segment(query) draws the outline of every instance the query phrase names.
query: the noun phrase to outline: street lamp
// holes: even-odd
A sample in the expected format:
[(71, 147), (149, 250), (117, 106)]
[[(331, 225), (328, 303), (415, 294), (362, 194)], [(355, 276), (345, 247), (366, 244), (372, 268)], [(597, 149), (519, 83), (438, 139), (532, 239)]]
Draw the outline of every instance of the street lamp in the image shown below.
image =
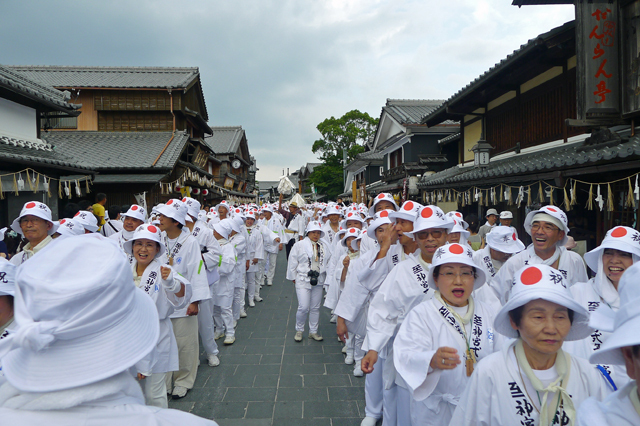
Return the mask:
[(488, 166), (490, 161), (490, 156), (489, 151), (494, 148), (488, 143), (482, 139), (469, 150), (474, 152), (474, 166), (483, 168)]

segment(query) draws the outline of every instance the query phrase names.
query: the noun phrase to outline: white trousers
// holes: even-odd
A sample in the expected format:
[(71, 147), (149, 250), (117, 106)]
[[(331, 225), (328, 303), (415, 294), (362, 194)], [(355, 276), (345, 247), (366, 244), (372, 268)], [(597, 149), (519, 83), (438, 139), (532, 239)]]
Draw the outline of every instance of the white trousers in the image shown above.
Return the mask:
[(397, 425), (412, 425), (411, 407), (412, 409), (412, 397), (409, 390), (401, 386), (396, 386), (396, 393)]
[(245, 290), (244, 288), (236, 287), (234, 290), (234, 295), (232, 308), (233, 320), (239, 320), (241, 311), (244, 310), (244, 302)]
[(177, 343), (179, 356), (179, 370), (167, 373), (166, 378), (166, 389), (172, 389), (171, 384), (172, 378), (174, 386), (181, 386), (190, 389), (193, 387), (196, 377), (199, 360), (198, 321), (197, 316), (186, 316), (188, 317), (174, 318), (171, 319), (174, 333)]
[(233, 324), (233, 317), (232, 306), (222, 306), (214, 305), (213, 316), (216, 330), (220, 332), (224, 332), (228, 336), (235, 336), (235, 332)]
[[(248, 296), (248, 300), (254, 300), (256, 287), (256, 277), (257, 273), (255, 272), (246, 272), (246, 285)], [(244, 305), (244, 298), (243, 300), (243, 307)]]
[(197, 316), (198, 320), (198, 327), (199, 333), (204, 349), (208, 355), (217, 355), (219, 352), (217, 345), (214, 338), (213, 306), (213, 298), (200, 301), (199, 306), (199, 312)]
[[(383, 417), (383, 392), (384, 388), (382, 376), (383, 376), (383, 371), (384, 359), (379, 358), (375, 365), (373, 372), (367, 374), (365, 378), (365, 416), (378, 419)], [(384, 421), (386, 422), (388, 416), (386, 411), (384, 411)], [(396, 423), (382, 423), (386, 425), (391, 425)], [(395, 405), (395, 400), (393, 402)]]
[(143, 381), (143, 393), (144, 391), (146, 405), (150, 406), (154, 406), (162, 408), (168, 408), (167, 390), (166, 383), (166, 375), (169, 373), (154, 373), (150, 376), (146, 377)]
[(296, 331), (304, 331), (306, 322), (308, 316), (310, 333), (317, 333), (320, 311), (320, 307), (323, 295), (323, 286), (319, 284), (320, 285), (313, 286), (309, 289), (296, 287), (296, 291), (298, 302), (298, 307), (296, 315)]
[(276, 264), (278, 253), (267, 253), (268, 259), (268, 268), (266, 272), (267, 282), (268, 283), (273, 283), (273, 280), (275, 273)]
[[(257, 270), (255, 273), (255, 280), (256, 286), (258, 286), (264, 284), (264, 280), (265, 270), (266, 260), (264, 259), (260, 259), (257, 264)], [(266, 251), (264, 254), (267, 255)]]

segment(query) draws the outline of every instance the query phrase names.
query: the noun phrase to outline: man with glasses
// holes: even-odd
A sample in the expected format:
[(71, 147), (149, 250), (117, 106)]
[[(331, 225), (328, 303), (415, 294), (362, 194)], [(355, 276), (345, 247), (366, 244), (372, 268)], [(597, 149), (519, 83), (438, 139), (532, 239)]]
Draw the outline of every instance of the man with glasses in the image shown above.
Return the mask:
[[(433, 291), (428, 288), (427, 277), (432, 261), (439, 255), (438, 251), (446, 244), (448, 231), (453, 227), (454, 223), (438, 206), (425, 206), (420, 209), (413, 225), (413, 231), (403, 233), (414, 237), (418, 247), (416, 253), (398, 264), (391, 270), (370, 303), (367, 326), (367, 334), (362, 348), (368, 351), (361, 363), (363, 372), (368, 373), (372, 372), (381, 352), (386, 353), (385, 371), (394, 371), (392, 351), (393, 341), (403, 320), (411, 309), (423, 301), (433, 297)], [(411, 424), (411, 396), (406, 383), (398, 376), (395, 381), (396, 386), (396, 413), (384, 413), (385, 424), (396, 424), (400, 425)], [(385, 389), (390, 390), (394, 387), (393, 383), (384, 382)], [(396, 374), (384, 374), (390, 378)]]
[(52, 241), (52, 236), (59, 226), (52, 221), (52, 216), (51, 211), (47, 205), (43, 203), (35, 201), (25, 203), (18, 218), (13, 221), (11, 228), (16, 232), (25, 238), (28, 242), (19, 253), (12, 257), (11, 261), (14, 265), (18, 266), (26, 261)]
[(532, 237), (532, 244), (521, 252), (511, 257), (504, 265), (496, 275), (492, 283), (503, 305), (508, 300), (515, 273), (525, 265), (544, 264), (552, 267), (560, 271), (569, 286), (579, 282), (586, 282), (588, 278), (584, 262), (579, 254), (568, 250), (564, 247), (568, 238), (569, 229), (566, 214), (559, 208), (555, 206), (545, 206), (538, 210), (532, 211), (527, 215), (524, 225), (525, 230)]

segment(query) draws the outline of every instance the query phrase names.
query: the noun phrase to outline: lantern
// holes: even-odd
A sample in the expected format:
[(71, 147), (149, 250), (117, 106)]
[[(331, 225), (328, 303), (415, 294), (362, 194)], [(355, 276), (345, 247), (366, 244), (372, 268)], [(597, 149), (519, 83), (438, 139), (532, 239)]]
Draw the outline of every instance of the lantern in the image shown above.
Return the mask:
[(209, 193), (208, 189), (203, 189), (202, 191), (202, 195), (205, 196), (207, 196)]
[(200, 193), (200, 189), (198, 188), (193, 188), (191, 192), (193, 193), (191, 194), (198, 195)]
[(484, 140), (480, 139), (482, 140), (477, 141), (479, 142), (470, 149), (474, 152), (474, 166), (478, 167), (487, 167), (490, 162), (490, 156), (489, 151), (494, 148), (488, 143)]

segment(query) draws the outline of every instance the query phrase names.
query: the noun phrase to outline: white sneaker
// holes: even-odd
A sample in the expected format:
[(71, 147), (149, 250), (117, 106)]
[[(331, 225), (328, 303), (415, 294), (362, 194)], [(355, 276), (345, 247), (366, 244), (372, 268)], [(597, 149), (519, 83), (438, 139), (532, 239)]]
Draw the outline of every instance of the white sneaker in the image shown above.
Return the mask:
[(179, 399), (185, 397), (188, 391), (189, 390), (185, 387), (179, 386), (175, 386), (173, 390), (172, 395), (173, 399)]
[(224, 339), (224, 344), (227, 345), (232, 345), (235, 341), (235, 336), (226, 336), (225, 341)]
[(323, 337), (317, 333), (310, 333), (309, 336), (309, 338), (317, 341), (322, 341), (323, 339)]
[(240, 314), (240, 318), (246, 318), (247, 316), (247, 314), (245, 310), (241, 310)]
[(345, 364), (349, 365), (354, 364), (354, 356), (352, 352), (353, 351), (348, 351), (345, 358)]
[(262, 302), (263, 300), (264, 299), (259, 296), (255, 296), (254, 298), (255, 302)]
[(223, 332), (218, 332), (218, 331), (214, 333), (214, 340), (217, 340), (225, 336), (225, 333)]
[(360, 377), (364, 376), (364, 373), (361, 368), (361, 360), (357, 362), (355, 362), (355, 364), (353, 374), (356, 377)]
[(233, 324), (234, 330), (237, 326), (238, 321), (236, 320), (234, 320)]
[(272, 282), (267, 282), (266, 286), (267, 285), (268, 286), (272, 286)]
[(335, 323), (333, 324), (337, 323), (337, 315), (333, 314), (330, 319), (330, 323)]
[(359, 426), (375, 426), (378, 420), (378, 419), (371, 417), (365, 417), (361, 423), (361, 425)]
[(212, 367), (216, 367), (216, 366), (220, 365), (220, 361), (217, 355), (213, 354), (208, 354), (207, 357), (208, 365)]
[(249, 300), (249, 306), (251, 307), (255, 307), (255, 303), (254, 300)]
[(297, 331), (294, 337), (294, 340), (298, 342), (301, 342), (303, 338), (303, 332), (301, 331)]
[(347, 350), (348, 350), (346, 345), (342, 347), (342, 352), (343, 354), (347, 354)]

